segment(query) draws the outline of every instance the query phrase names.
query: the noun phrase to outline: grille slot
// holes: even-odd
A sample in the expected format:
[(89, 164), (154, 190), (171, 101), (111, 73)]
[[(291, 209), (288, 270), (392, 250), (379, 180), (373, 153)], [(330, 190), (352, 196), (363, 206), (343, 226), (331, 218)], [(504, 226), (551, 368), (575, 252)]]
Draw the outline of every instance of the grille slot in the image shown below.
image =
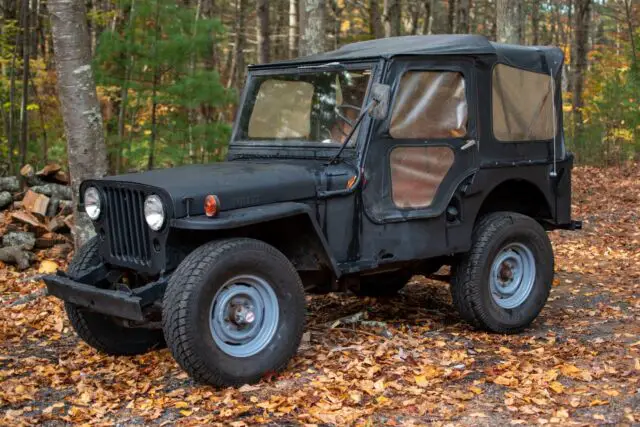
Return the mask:
[(144, 218), (143, 207), (145, 195), (141, 190), (126, 188), (108, 187), (104, 189), (106, 200), (106, 210), (110, 255), (116, 259), (128, 263), (146, 266), (150, 264), (149, 231)]

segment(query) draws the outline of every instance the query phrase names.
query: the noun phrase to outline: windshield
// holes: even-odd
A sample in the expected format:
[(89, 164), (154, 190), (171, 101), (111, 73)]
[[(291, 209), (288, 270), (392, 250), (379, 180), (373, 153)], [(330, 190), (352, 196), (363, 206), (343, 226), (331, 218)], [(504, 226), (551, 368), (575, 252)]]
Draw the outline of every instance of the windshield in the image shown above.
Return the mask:
[(240, 118), (236, 140), (265, 141), (289, 141), (330, 144), (341, 144), (350, 132), (361, 110), (369, 84), (371, 73), (369, 69), (351, 70), (306, 72), (287, 74), (254, 76), (251, 81)]

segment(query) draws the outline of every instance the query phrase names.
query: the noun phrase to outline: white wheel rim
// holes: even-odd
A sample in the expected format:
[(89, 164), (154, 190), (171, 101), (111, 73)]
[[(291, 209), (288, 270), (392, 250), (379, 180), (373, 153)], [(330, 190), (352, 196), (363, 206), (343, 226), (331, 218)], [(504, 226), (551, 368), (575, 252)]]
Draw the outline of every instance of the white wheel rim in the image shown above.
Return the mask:
[(512, 309), (521, 305), (526, 301), (532, 291), (536, 276), (536, 267), (535, 258), (532, 251), (525, 245), (521, 243), (510, 243), (503, 248), (495, 257), (490, 270), (490, 286), (491, 294), (495, 303), (499, 306), (505, 309)]

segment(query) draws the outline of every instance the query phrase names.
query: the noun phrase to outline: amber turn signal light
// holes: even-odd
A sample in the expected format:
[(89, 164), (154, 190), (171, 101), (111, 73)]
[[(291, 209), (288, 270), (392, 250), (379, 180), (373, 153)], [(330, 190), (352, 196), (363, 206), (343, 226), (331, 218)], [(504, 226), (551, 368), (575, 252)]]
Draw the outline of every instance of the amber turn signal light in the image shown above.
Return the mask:
[(218, 213), (220, 204), (217, 196), (213, 195), (206, 195), (204, 203), (204, 209), (206, 216), (211, 217), (215, 217)]

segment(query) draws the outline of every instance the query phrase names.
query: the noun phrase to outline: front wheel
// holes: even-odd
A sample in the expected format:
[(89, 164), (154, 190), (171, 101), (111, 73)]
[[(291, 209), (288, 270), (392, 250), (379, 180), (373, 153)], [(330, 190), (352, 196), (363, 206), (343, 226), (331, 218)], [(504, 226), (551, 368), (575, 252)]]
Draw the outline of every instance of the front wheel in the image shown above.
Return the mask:
[(474, 229), (472, 247), (470, 251), (461, 257), (452, 274), (451, 292), (454, 304), (463, 319), (477, 327), (499, 333), (516, 333), (526, 328), (538, 315), (545, 304), (550, 292), (554, 273), (554, 259), (552, 247), (548, 237), (542, 226), (530, 217), (512, 212), (498, 212), (487, 215), (480, 220)]
[(305, 299), (303, 287), (297, 271), (284, 255), (266, 243), (251, 239), (231, 239), (211, 242), (200, 247), (186, 257), (171, 277), (163, 300), (163, 329), (167, 343), (175, 359), (195, 380), (215, 386), (229, 386), (257, 382), (264, 374), (281, 371), (297, 350), (303, 332), (305, 316)]
[[(135, 355), (145, 353), (155, 348), (164, 348), (164, 339), (161, 331), (138, 328), (128, 328), (117, 323), (112, 317), (91, 311), (66, 301), (64, 305), (70, 323), (80, 338), (92, 347), (103, 353), (114, 355)], [(82, 246), (76, 253), (68, 268), (68, 275), (72, 278), (79, 278), (101, 263), (99, 252), (99, 240), (95, 237)]]

